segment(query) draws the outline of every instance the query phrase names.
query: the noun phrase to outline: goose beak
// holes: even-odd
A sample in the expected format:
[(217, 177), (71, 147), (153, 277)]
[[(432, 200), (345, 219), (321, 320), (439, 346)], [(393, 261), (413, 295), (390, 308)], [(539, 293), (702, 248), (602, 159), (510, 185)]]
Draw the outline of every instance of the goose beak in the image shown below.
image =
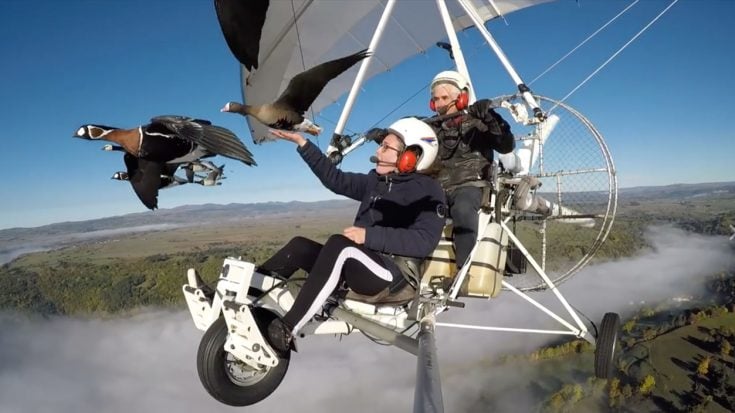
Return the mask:
[(313, 136), (318, 136), (322, 131), (323, 130), (319, 127), (315, 125), (311, 125), (304, 131), (307, 133)]

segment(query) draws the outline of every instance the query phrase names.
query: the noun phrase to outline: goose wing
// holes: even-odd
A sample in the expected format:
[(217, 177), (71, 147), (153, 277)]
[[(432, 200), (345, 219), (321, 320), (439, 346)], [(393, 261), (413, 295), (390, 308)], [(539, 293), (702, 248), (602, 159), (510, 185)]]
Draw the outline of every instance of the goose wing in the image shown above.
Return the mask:
[(166, 163), (163, 167), (163, 171), (162, 175), (168, 176), (170, 177), (174, 177), (175, 173), (181, 165), (181, 164)]
[(124, 156), (124, 161), (127, 169), (129, 180), (136, 194), (142, 203), (148, 208), (152, 210), (157, 208), (157, 198), (159, 186), (161, 185), (161, 175), (164, 171), (164, 167), (162, 163), (144, 160), (126, 153)]
[(193, 168), (189, 163), (185, 169), (186, 179), (188, 183), (193, 183), (194, 181), (195, 174), (194, 173)]
[(292, 78), (287, 87), (274, 104), (274, 106), (285, 106), (301, 115), (307, 110), (318, 96), (329, 81), (335, 78), (359, 61), (369, 56), (370, 52), (366, 49), (348, 56), (323, 63), (299, 74)]
[(233, 54), (248, 71), (258, 68), (259, 47), (263, 25), (264, 25), (269, 4), (269, 0), (215, 0), (214, 3), (219, 24), (228, 46)]
[(159, 116), (151, 119), (151, 123), (161, 124), (181, 138), (191, 141), (207, 150), (226, 157), (241, 161), (249, 166), (256, 165), (252, 154), (235, 134), (229, 130), (219, 126), (213, 125), (208, 121), (180, 116), (169, 115), (171, 116)]

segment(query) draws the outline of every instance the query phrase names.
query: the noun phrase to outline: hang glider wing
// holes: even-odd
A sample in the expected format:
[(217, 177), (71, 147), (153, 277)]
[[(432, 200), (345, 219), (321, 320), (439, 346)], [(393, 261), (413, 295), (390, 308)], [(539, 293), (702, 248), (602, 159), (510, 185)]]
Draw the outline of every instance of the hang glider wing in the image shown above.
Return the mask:
[[(303, 71), (324, 62), (350, 54), (368, 47), (383, 11), (385, 2), (377, 0), (345, 1), (321, 0), (295, 0), (291, 1), (270, 1), (262, 31), (258, 57), (258, 68), (251, 71), (241, 66), (243, 99), (246, 103), (255, 105), (273, 102), (287, 86), (291, 78)], [(424, 52), (446, 37), (436, 2), (428, 1), (397, 1), (380, 43), (376, 49), (366, 73), (366, 79), (390, 69), (410, 57)], [(547, 2), (552, 0), (469, 0), (485, 21), (531, 6)], [(316, 113), (338, 100), (350, 89), (359, 67), (355, 66), (330, 82), (312, 105), (312, 110)], [(460, 31), (472, 26), (472, 22), (457, 2), (450, 0), (446, 2), (456, 31)], [(254, 141), (261, 142), (268, 137), (267, 128), (248, 117), (247, 121)]]

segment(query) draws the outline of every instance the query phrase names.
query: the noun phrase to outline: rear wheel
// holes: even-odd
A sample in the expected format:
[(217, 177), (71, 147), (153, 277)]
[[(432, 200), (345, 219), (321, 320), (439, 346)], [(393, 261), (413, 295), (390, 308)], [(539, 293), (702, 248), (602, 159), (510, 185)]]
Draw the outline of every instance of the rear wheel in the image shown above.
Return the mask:
[[(290, 359), (290, 351), (279, 356), (279, 363), (274, 367), (257, 370), (236, 358), (224, 349), (224, 345), (227, 339), (228, 331), (225, 319), (221, 317), (211, 325), (202, 338), (197, 355), (197, 368), (200, 380), (209, 394), (217, 400), (225, 404), (233, 406), (245, 406), (254, 404), (266, 398), (279, 386), (287, 371)], [(260, 308), (255, 308), (252, 314), (262, 332), (266, 332), (267, 324), (278, 316), (267, 310)]]
[(608, 379), (612, 377), (615, 369), (615, 352), (617, 345), (617, 341), (620, 329), (620, 316), (616, 313), (606, 313), (603, 318), (600, 326), (599, 335), (596, 342), (594, 366), (596, 377), (603, 379)]

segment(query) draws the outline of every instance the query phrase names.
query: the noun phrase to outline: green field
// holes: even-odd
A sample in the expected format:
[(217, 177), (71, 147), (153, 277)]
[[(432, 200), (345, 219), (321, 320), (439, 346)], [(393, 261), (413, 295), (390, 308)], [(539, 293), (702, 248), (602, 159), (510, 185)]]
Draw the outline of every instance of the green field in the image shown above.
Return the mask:
[[(159, 254), (175, 254), (206, 251), (210, 249), (235, 248), (239, 247), (251, 248), (280, 246), (297, 234), (322, 239), (350, 224), (351, 220), (348, 215), (330, 217), (319, 217), (317, 221), (312, 217), (268, 217), (238, 221), (233, 225), (187, 227), (163, 231), (130, 234), (101, 241), (89, 242), (58, 250), (25, 255), (13, 261), (9, 266), (16, 268), (36, 268), (40, 266), (52, 266), (64, 262), (79, 262), (98, 265), (109, 264), (121, 259), (141, 258)], [(244, 256), (248, 251), (241, 251)]]
[[(296, 234), (323, 241), (331, 234), (338, 233), (352, 222), (354, 206), (345, 204), (333, 209), (321, 204), (306, 204), (296, 210), (300, 212), (265, 214), (212, 224), (114, 236), (95, 241), (87, 241), (55, 250), (24, 255), (0, 268), (0, 308), (55, 314), (108, 314), (144, 306), (169, 306), (182, 304), (180, 289), (187, 268), (196, 267), (207, 281), (216, 279), (223, 257), (240, 256), (256, 263), (261, 262)], [(711, 198), (688, 198), (684, 201), (670, 199), (621, 201), (618, 216), (606, 241), (597, 252), (593, 263), (633, 256), (647, 246), (644, 236), (645, 227), (652, 224), (672, 223), (695, 232), (709, 234), (722, 234), (729, 230), (729, 222), (735, 222), (735, 195)], [(549, 271), (569, 266), (586, 254), (597, 232), (572, 225), (555, 224), (548, 227), (547, 265)], [(534, 257), (539, 255), (539, 232), (532, 227), (519, 226), (518, 231), (520, 239), (529, 240), (528, 246)]]
[[(729, 412), (735, 405), (735, 380), (733, 351), (724, 356), (720, 347), (725, 340), (735, 347), (735, 314), (723, 311), (722, 306), (717, 309), (701, 311), (700, 316), (687, 319), (684, 326), (658, 334), (646, 335), (651, 325), (638, 319), (632, 331), (623, 333), (622, 342), (635, 337), (636, 344), (631, 347), (623, 345), (619, 353), (619, 364), (613, 380), (595, 379), (593, 369), (594, 355), (592, 346), (581, 340), (575, 340), (538, 350), (527, 356), (513, 356), (494, 361), (488, 361), (482, 367), (489, 371), (511, 369), (514, 373), (509, 379), (517, 382), (504, 383), (504, 389), (525, 388), (526, 404), (534, 405), (536, 411), (547, 412), (686, 412), (690, 411), (711, 412)], [(493, 383), (487, 383), (487, 393), (481, 405), (486, 406), (501, 395), (493, 393)], [(710, 359), (708, 371), (702, 375), (696, 372), (705, 358)], [(656, 313), (649, 317), (661, 317), (664, 313)], [(648, 338), (638, 341), (645, 334)]]
[(90, 242), (53, 251), (25, 255), (0, 268), (0, 308), (49, 314), (83, 315), (110, 314), (143, 306), (180, 306), (183, 302), (181, 287), (185, 281), (186, 270), (191, 267), (198, 269), (206, 281), (216, 281), (223, 259), (229, 256), (241, 257), (256, 263), (262, 262), (297, 233), (322, 242), (330, 235), (351, 224), (351, 215), (321, 217), (316, 221), (313, 216), (301, 217), (284, 216), (243, 220), (234, 225), (189, 228), (133, 234), (100, 241)]

